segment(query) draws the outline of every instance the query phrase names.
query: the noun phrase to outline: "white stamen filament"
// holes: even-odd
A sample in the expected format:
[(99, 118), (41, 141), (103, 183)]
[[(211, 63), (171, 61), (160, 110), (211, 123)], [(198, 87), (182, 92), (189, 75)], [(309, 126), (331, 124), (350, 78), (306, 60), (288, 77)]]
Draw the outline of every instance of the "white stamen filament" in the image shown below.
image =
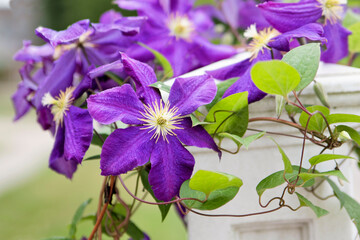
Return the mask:
[(249, 44), (248, 50), (252, 53), (252, 57), (251, 57), (250, 61), (257, 57), (260, 51), (263, 53), (265, 47), (269, 49), (270, 48), (266, 45), (273, 40), (273, 38), (279, 35), (279, 32), (274, 29), (270, 28), (266, 28), (258, 32), (257, 33), (256, 27), (255, 25), (251, 25), (246, 31), (243, 35), (247, 38), (252, 38), (252, 40)]
[(321, 6), (323, 12), (322, 13), (325, 18), (325, 22), (329, 21), (332, 24), (336, 23), (341, 18), (341, 14), (344, 10), (342, 5), (341, 7), (341, 4), (346, 4), (347, 1), (341, 0), (317, 0), (321, 5)]
[(170, 31), (170, 36), (174, 36), (178, 39), (181, 38), (189, 41), (191, 36), (191, 35), (195, 29), (193, 24), (186, 15), (182, 16), (176, 13), (171, 15), (167, 25)]
[(178, 129), (182, 129), (181, 127), (175, 126), (180, 123), (182, 116), (177, 115), (178, 108), (176, 107), (170, 108), (170, 105), (167, 101), (164, 105), (161, 99), (159, 102), (155, 102), (150, 106), (145, 106), (145, 112), (141, 112), (143, 119), (138, 119), (145, 122), (143, 129), (150, 129), (148, 133), (153, 132), (151, 139), (156, 139), (156, 143), (161, 135), (165, 141), (168, 142), (167, 135), (171, 135), (172, 136), (176, 135), (172, 130)]

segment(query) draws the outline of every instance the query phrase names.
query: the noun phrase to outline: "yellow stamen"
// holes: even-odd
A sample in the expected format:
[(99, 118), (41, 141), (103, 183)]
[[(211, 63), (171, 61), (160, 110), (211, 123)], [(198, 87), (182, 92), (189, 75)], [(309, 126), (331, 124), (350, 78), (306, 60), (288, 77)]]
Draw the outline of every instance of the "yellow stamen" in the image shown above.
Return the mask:
[(54, 120), (58, 126), (60, 123), (62, 126), (64, 117), (69, 109), (74, 99), (72, 95), (75, 89), (75, 87), (69, 87), (64, 91), (66, 92), (60, 91), (60, 92), (59, 96), (55, 97), (56, 98), (52, 97), (50, 93), (47, 93), (43, 96), (42, 101), (42, 105), (51, 107), (51, 112), (54, 116)]
[(156, 138), (156, 143), (161, 135), (166, 142), (168, 142), (167, 135), (171, 135), (172, 136), (176, 135), (172, 130), (179, 129), (183, 129), (175, 125), (180, 123), (182, 116), (177, 115), (178, 108), (176, 107), (170, 108), (170, 105), (167, 101), (164, 105), (160, 99), (159, 104), (157, 101), (152, 104), (152, 106), (145, 106), (145, 112), (141, 112), (141, 114), (144, 118), (140, 120), (145, 122), (143, 129), (150, 129), (149, 133), (154, 131), (153, 135), (152, 135), (151, 139)]
[(249, 52), (253, 53), (252, 54), (252, 58), (251, 56), (250, 61), (257, 57), (260, 51), (263, 53), (264, 49), (265, 48), (270, 49), (267, 45), (268, 43), (272, 41), (273, 38), (279, 35), (279, 33), (277, 30), (270, 28), (265, 28), (264, 30), (257, 32), (255, 25), (251, 25), (246, 31), (243, 35), (248, 38), (252, 38), (252, 40), (249, 45), (248, 48)]
[(332, 24), (336, 23), (341, 18), (341, 14), (344, 10), (342, 5), (341, 7), (341, 4), (346, 4), (346, 1), (342, 0), (317, 0), (321, 5), (321, 6), (323, 12), (322, 13), (325, 18), (325, 24), (328, 21)]
[(182, 38), (183, 39), (190, 41), (191, 34), (192, 34), (195, 29), (193, 24), (186, 15), (182, 16), (176, 13), (177, 14), (171, 14), (167, 25), (170, 31), (170, 35), (176, 37), (176, 39)]

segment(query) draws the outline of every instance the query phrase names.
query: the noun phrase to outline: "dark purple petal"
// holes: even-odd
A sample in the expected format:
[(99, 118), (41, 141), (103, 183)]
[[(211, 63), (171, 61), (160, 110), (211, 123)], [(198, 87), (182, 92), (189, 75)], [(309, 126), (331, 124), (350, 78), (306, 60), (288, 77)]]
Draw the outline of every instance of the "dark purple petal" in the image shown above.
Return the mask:
[(45, 41), (49, 43), (53, 46), (57, 46), (59, 44), (66, 44), (71, 43), (79, 39), (80, 36), (89, 30), (90, 21), (88, 20), (81, 20), (69, 26), (66, 30), (60, 31), (55, 31), (51, 29), (42, 27), (38, 27), (35, 31), (36, 35), (43, 39)]
[(42, 106), (40, 106), (37, 110), (37, 120), (43, 129), (44, 130), (48, 130), (49, 128), (51, 132), (54, 133), (55, 131), (55, 125), (53, 120), (53, 116), (49, 108)]
[(94, 78), (101, 76), (103, 76), (105, 72), (111, 71), (116, 73), (119, 72), (123, 72), (123, 65), (121, 60), (117, 60), (117, 61), (107, 64), (101, 66), (97, 68), (92, 70), (88, 73), (89, 77), (93, 79)]
[(88, 76), (84, 76), (80, 83), (76, 86), (76, 88), (73, 93), (72, 95), (74, 99), (77, 99), (82, 96), (82, 94), (92, 87), (92, 78), (91, 80)]
[(104, 144), (102, 149), (101, 156), (100, 167), (102, 171), (101, 174), (106, 176), (109, 175), (117, 175), (128, 172), (138, 166), (143, 165), (149, 161), (151, 152), (153, 148), (155, 141), (150, 139), (152, 135), (148, 133), (148, 130), (143, 130), (138, 127), (130, 127), (125, 129), (118, 129), (113, 132), (106, 140)]
[(45, 94), (49, 92), (53, 96), (57, 96), (62, 89), (63, 91), (68, 87), (72, 85), (73, 77), (76, 67), (76, 62), (75, 64), (76, 56), (76, 50), (72, 50), (67, 52), (63, 55), (55, 62), (55, 66), (51, 72), (46, 78), (39, 86), (39, 90), (35, 93), (33, 102), (36, 108), (40, 107), (42, 98)]
[(192, 8), (194, 4), (194, 0), (160, 0), (159, 2), (163, 3), (167, 3), (168, 6), (170, 6), (170, 12), (184, 14), (188, 13)]
[(195, 111), (199, 107), (206, 104), (210, 103), (216, 95), (217, 88), (215, 84), (214, 79), (209, 75), (200, 75), (202, 76), (197, 76), (185, 78), (179, 78), (175, 79), (170, 91), (169, 100), (171, 107), (178, 107), (178, 115), (186, 115), (191, 113)]
[[(257, 3), (253, 0), (248, 0), (244, 1), (238, 1), (238, 10), (239, 8), (238, 15), (238, 21), (237, 23), (239, 27), (244, 28), (244, 29), (248, 27), (252, 24), (256, 24), (256, 28), (262, 29), (266, 27), (269, 27), (270, 25), (266, 20), (257, 6)], [(231, 1), (235, 1), (237, 0), (233, 0)]]
[(210, 71), (207, 71), (205, 72), (212, 76), (216, 79), (221, 80), (226, 80), (231, 78), (238, 77), (242, 76), (251, 65), (251, 63), (248, 58), (244, 60), (239, 62), (222, 68)]
[(328, 40), (327, 45), (326, 43), (327, 50), (324, 51), (321, 56), (321, 60), (325, 62), (332, 63), (336, 63), (348, 55), (348, 37), (351, 33), (350, 31), (343, 27), (342, 27), (340, 23), (333, 24), (327, 23), (324, 27), (324, 35)]
[(66, 160), (73, 160), (79, 163), (81, 163), (84, 156), (86, 152), (90, 145), (92, 139), (93, 133), (93, 128), (92, 119), (87, 110), (79, 108), (80, 107), (71, 106), (67, 112), (65, 118), (64, 116), (65, 135), (64, 152), (64, 156)]
[(272, 39), (272, 41), (268, 43), (268, 47), (274, 48), (280, 51), (289, 51), (290, 49), (290, 43), (292, 39), (301, 38), (303, 37), (309, 40), (314, 41), (318, 41), (322, 43), (320, 44), (324, 44), (328, 41), (327, 40), (323, 35), (324, 31), (322, 26), (320, 24), (314, 23), (310, 23), (299, 28), (285, 33), (278, 36)]
[(146, 64), (130, 58), (125, 54), (122, 53), (121, 56), (124, 67), (125, 72), (133, 79), (136, 85), (136, 92), (140, 99), (146, 104), (150, 104), (154, 102), (159, 100), (160, 96), (157, 90), (149, 86), (157, 81), (155, 73), (151, 67)]
[(212, 137), (207, 133), (202, 126), (198, 126), (192, 127), (192, 122), (190, 118), (184, 118), (179, 126), (183, 129), (177, 129), (173, 130), (176, 135), (181, 142), (186, 145), (199, 147), (202, 148), (208, 148), (218, 152), (220, 158), (221, 156), (221, 152), (214, 141)]
[(64, 175), (68, 178), (71, 179), (73, 175), (77, 168), (77, 162), (72, 160), (65, 160), (64, 155), (64, 150), (65, 132), (64, 128), (60, 127), (59, 127), (56, 134), (54, 146), (50, 156), (49, 165), (50, 168), (59, 173)]
[(144, 106), (138, 98), (136, 94), (132, 88), (129, 84), (126, 84), (121, 87), (117, 87), (109, 89), (91, 96), (87, 99), (88, 105), (88, 109), (91, 116), (97, 121), (103, 124), (109, 124), (117, 121), (121, 121), (127, 124), (140, 124), (144, 123), (139, 119), (143, 118), (140, 112), (144, 112)]
[(18, 87), (17, 91), (13, 94), (11, 98), (14, 106), (15, 111), (15, 115), (14, 120), (15, 121), (19, 119), (27, 113), (31, 106), (31, 105), (27, 99), (28, 95), (32, 92), (31, 89), (28, 88), (24, 86), (23, 82), (21, 82), (18, 86)]
[(266, 2), (258, 5), (263, 15), (268, 22), (276, 29), (281, 32), (285, 32), (293, 30), (298, 28), (306, 24), (316, 22), (322, 15), (322, 10), (321, 6), (319, 2), (315, 0), (310, 0), (297, 3), (288, 3)]
[(213, 44), (207, 40), (199, 36), (195, 38), (193, 38), (194, 44), (193, 48), (189, 50), (191, 51), (202, 66), (211, 64), (213, 62), (228, 58), (236, 54), (236, 50), (232, 47), (227, 45), (219, 45)]
[(169, 201), (178, 194), (182, 183), (186, 180), (190, 178), (192, 173), (195, 162), (194, 158), (189, 151), (185, 149), (176, 137), (172, 136), (168, 136), (168, 143), (161, 138), (159, 140), (155, 145), (151, 155), (151, 169), (149, 175), (149, 182), (157, 199), (164, 201)]

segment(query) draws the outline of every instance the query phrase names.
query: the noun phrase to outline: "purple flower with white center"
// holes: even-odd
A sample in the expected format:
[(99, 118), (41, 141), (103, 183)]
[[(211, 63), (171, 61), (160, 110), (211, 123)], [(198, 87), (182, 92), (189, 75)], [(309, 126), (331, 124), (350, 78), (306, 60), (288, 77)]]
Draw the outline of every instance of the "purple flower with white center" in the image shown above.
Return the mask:
[(322, 37), (323, 33), (323, 29), (321, 25), (316, 23), (310, 23), (292, 31), (281, 34), (274, 29), (270, 28), (266, 28), (260, 31), (257, 30), (255, 25), (252, 25), (245, 31), (244, 36), (247, 38), (252, 39), (247, 50), (252, 54), (250, 58), (226, 67), (206, 72), (219, 80), (224, 80), (236, 77), (240, 77), (240, 79), (227, 89), (223, 96), (224, 98), (230, 95), (241, 92), (248, 91), (248, 102), (251, 103), (260, 100), (267, 95), (257, 88), (253, 82), (250, 74), (252, 66), (257, 62), (271, 60), (272, 58), (281, 59), (282, 55), (279, 51), (290, 51), (290, 45), (295, 38), (305, 38), (314, 41), (318, 41), (322, 43), (326, 43), (326, 38)]
[(213, 149), (220, 154), (219, 150), (212, 138), (201, 126), (192, 127), (192, 123), (188, 115), (202, 105), (210, 103), (216, 94), (216, 86), (213, 79), (208, 75), (186, 78), (177, 78), (173, 84), (167, 103), (162, 100), (158, 91), (148, 85), (157, 81), (154, 71), (147, 65), (132, 59), (123, 54), (122, 59), (126, 73), (133, 78), (136, 84), (137, 93), (129, 84), (107, 90), (91, 96), (87, 100), (90, 115), (97, 121), (103, 124), (109, 124), (117, 121), (121, 121), (132, 126), (125, 129), (116, 129), (106, 140), (102, 149), (100, 165), (102, 175), (117, 175), (125, 173), (137, 167), (146, 164), (150, 159), (151, 167), (149, 175), (149, 182), (157, 198), (164, 201), (168, 201), (178, 194), (181, 184), (191, 176), (195, 161), (190, 152), (184, 148), (182, 144)]
[(49, 159), (49, 167), (55, 171), (66, 176), (71, 179), (73, 174), (77, 169), (77, 165), (81, 163), (86, 151), (89, 147), (93, 136), (92, 132), (93, 130), (92, 119), (87, 110), (72, 105), (75, 99), (79, 97), (89, 86), (85, 86), (84, 82), (91, 83), (90, 79), (85, 80), (77, 88), (73, 87), (67, 88), (64, 93), (62, 90), (58, 96), (54, 97), (49, 93), (45, 94), (42, 100), (42, 105), (48, 107), (50, 110), (56, 127), (55, 140), (54, 146)]
[(352, 33), (340, 25), (340, 21), (344, 12), (344, 5), (347, 1), (339, 0), (303, 0), (297, 3), (282, 3), (268, 2), (258, 5), (267, 21), (276, 29), (281, 32), (287, 32), (299, 28), (308, 23), (322, 22), (324, 26), (324, 34), (328, 41), (326, 45), (327, 49), (322, 52), (321, 60), (325, 62), (331, 62), (335, 63), (348, 55), (348, 36)]
[[(230, 57), (236, 53), (235, 49), (230, 46), (212, 44), (204, 37), (210, 35), (213, 31), (214, 25), (208, 14), (201, 7), (193, 9), (193, 1), (189, 0), (184, 0), (180, 1), (174, 0), (156, 0), (152, 1), (130, 0), (117, 0), (116, 2), (120, 8), (138, 11), (139, 16), (147, 16), (148, 20), (141, 34), (139, 41), (162, 53), (169, 61), (174, 71), (174, 75), (177, 76), (199, 67), (204, 66), (216, 61)], [(143, 61), (148, 61), (154, 58), (151, 52), (140, 46), (134, 45), (125, 52), (131, 57)]]

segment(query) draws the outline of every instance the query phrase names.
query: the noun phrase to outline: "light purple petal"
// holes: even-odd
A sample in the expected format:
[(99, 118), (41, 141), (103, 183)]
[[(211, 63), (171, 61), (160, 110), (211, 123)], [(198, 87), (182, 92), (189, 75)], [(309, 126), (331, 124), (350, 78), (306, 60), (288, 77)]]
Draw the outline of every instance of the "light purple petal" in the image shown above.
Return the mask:
[(75, 71), (76, 65), (75, 60), (76, 54), (75, 50), (71, 50), (62, 55), (55, 63), (55, 65), (50, 74), (46, 78), (39, 86), (39, 90), (35, 93), (34, 98), (34, 104), (36, 108), (40, 107), (42, 98), (44, 94), (50, 92), (51, 96), (56, 96), (59, 94), (60, 90), (64, 91), (67, 87), (71, 86), (73, 79), (73, 75)]
[(269, 27), (270, 25), (266, 20), (257, 6), (257, 3), (253, 0), (248, 0), (244, 1), (238, 1), (238, 19), (237, 26), (242, 28), (245, 29), (251, 25), (252, 24), (256, 24), (257, 28), (262, 29), (266, 27)]
[(56, 134), (54, 146), (50, 156), (49, 163), (49, 167), (55, 171), (66, 176), (67, 178), (71, 179), (73, 175), (77, 168), (77, 162), (72, 160), (65, 160), (64, 155), (63, 157), (64, 152), (64, 148), (65, 134), (64, 128), (60, 127), (59, 128)]
[(138, 166), (143, 165), (149, 161), (151, 152), (153, 148), (155, 141), (150, 139), (152, 135), (148, 133), (148, 130), (143, 130), (138, 127), (130, 127), (125, 129), (118, 129), (113, 132), (106, 140), (104, 144), (102, 149), (101, 156), (100, 167), (102, 171), (101, 174), (106, 176), (109, 175), (117, 175), (128, 172)]
[(111, 71), (116, 73), (119, 72), (123, 72), (123, 65), (121, 60), (117, 60), (117, 61), (107, 64), (101, 66), (97, 68), (92, 70), (88, 73), (89, 77), (93, 79), (100, 76), (103, 76), (105, 72)]
[(57, 46), (59, 44), (66, 44), (71, 43), (77, 40), (83, 34), (87, 31), (89, 30), (90, 21), (86, 19), (87, 20), (82, 20), (75, 23), (69, 26), (66, 30), (60, 31), (55, 31), (51, 29), (42, 27), (38, 27), (35, 31), (36, 35), (43, 39), (45, 41), (49, 43), (53, 46)]
[(31, 45), (31, 41), (23, 41), (23, 48), (16, 52), (14, 56), (14, 60), (19, 61), (25, 62), (29, 61), (40, 62), (45, 58), (51, 58), (54, 52), (54, 48), (50, 45), (49, 44), (45, 44), (41, 46), (35, 46)]
[(101, 23), (96, 23), (92, 24), (92, 25), (97, 32), (107, 32), (113, 30), (117, 30), (128, 36), (133, 36), (139, 33), (141, 25), (146, 21), (146, 17), (123, 17), (118, 19), (112, 23), (105, 23), (107, 24)]
[(327, 50), (324, 51), (321, 56), (321, 60), (325, 62), (332, 63), (336, 63), (348, 55), (348, 37), (351, 33), (350, 31), (343, 27), (342, 27), (340, 23), (333, 24), (327, 23), (324, 27), (324, 36), (328, 39), (328, 43), (326, 44)]
[(133, 79), (136, 85), (136, 92), (140, 99), (147, 105), (156, 102), (160, 97), (159, 92), (154, 88), (148, 86), (157, 81), (155, 73), (151, 67), (145, 64), (134, 59), (129, 58), (127, 55), (122, 53), (121, 56), (124, 67), (124, 71)]
[(143, 118), (140, 112), (144, 112), (144, 106), (132, 88), (129, 84), (126, 84), (121, 87), (117, 87), (109, 89), (91, 96), (87, 100), (89, 113), (95, 120), (103, 124), (109, 124), (117, 121), (121, 121), (127, 124), (140, 124), (144, 123), (139, 119)]
[(93, 134), (93, 130), (92, 119), (87, 110), (79, 108), (80, 107), (71, 106), (68, 111), (65, 117), (64, 116), (65, 135), (64, 152), (64, 156), (66, 160), (73, 160), (77, 162), (77, 163), (81, 163), (84, 156), (86, 152), (90, 145), (92, 138)]
[(221, 152), (214, 141), (212, 137), (207, 133), (202, 126), (198, 126), (192, 127), (192, 122), (190, 118), (184, 118), (179, 126), (183, 129), (177, 129), (173, 130), (177, 137), (182, 143), (186, 145), (199, 147), (202, 148), (208, 148), (218, 152), (220, 158), (221, 156)]
[(171, 107), (178, 107), (178, 115), (186, 115), (191, 113), (195, 111), (199, 107), (206, 104), (210, 103), (216, 95), (217, 88), (215, 84), (214, 79), (209, 75), (200, 75), (202, 76), (197, 76), (185, 78), (179, 78), (175, 79), (174, 83), (170, 91), (169, 100)]
[(101, 15), (99, 22), (105, 24), (111, 24), (115, 22), (117, 20), (121, 18), (122, 18), (122, 16), (120, 12), (117, 12), (112, 9), (108, 11), (107, 11)]
[(14, 106), (15, 111), (15, 115), (14, 120), (15, 121), (19, 119), (27, 113), (31, 106), (28, 100), (27, 99), (28, 95), (32, 92), (31, 89), (28, 88), (24, 86), (23, 82), (22, 82), (20, 83), (19, 83), (17, 91), (13, 94), (11, 98)]
[(268, 2), (260, 4), (258, 6), (266, 20), (276, 29), (281, 32), (285, 32), (293, 30), (298, 28), (306, 24), (316, 22), (322, 15), (322, 9), (320, 3), (314, 0), (295, 3), (286, 3)]
[(182, 183), (186, 180), (190, 178), (192, 173), (195, 162), (194, 158), (189, 151), (185, 149), (176, 137), (172, 136), (168, 136), (169, 144), (161, 138), (159, 140), (155, 145), (151, 155), (151, 169), (149, 175), (149, 182), (157, 199), (164, 201), (169, 201), (178, 194)]
[(251, 62), (248, 60), (250, 59), (245, 59), (245, 60), (222, 68), (210, 71), (207, 71), (205, 72), (212, 76), (216, 79), (221, 80), (226, 80), (231, 78), (238, 77), (242, 76), (251, 65)]
[(323, 35), (324, 31), (322, 26), (320, 24), (314, 23), (310, 23), (299, 28), (285, 33), (278, 36), (272, 39), (272, 41), (268, 43), (268, 47), (274, 48), (280, 51), (289, 51), (290, 49), (290, 43), (292, 39), (301, 38), (303, 37), (309, 40), (314, 41), (318, 41), (322, 44), (326, 44), (327, 40)]

